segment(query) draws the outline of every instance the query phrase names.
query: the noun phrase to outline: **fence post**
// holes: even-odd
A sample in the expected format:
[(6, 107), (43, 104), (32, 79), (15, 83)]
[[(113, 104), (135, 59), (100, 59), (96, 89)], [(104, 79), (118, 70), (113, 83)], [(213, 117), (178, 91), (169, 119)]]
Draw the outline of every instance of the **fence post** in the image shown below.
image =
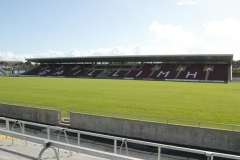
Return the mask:
[(80, 146), (80, 133), (78, 131), (78, 146)]
[(161, 147), (158, 147), (158, 160), (162, 159), (161, 158)]
[(62, 121), (61, 116), (61, 109), (58, 105), (58, 124)]
[(114, 153), (117, 154), (117, 141), (118, 140), (114, 139)]
[(10, 120), (6, 119), (6, 129), (9, 130), (9, 121)]
[(213, 160), (213, 156), (209, 156), (208, 155), (207, 160)]
[(24, 135), (25, 133), (25, 124), (26, 123), (22, 122), (22, 127), (23, 131), (22, 131)]
[(212, 152), (207, 152), (205, 153), (207, 157), (207, 160), (213, 160), (213, 157)]
[(47, 137), (49, 141), (50, 139), (50, 128), (51, 127), (47, 126)]
[(235, 125), (232, 126), (232, 131), (235, 131)]

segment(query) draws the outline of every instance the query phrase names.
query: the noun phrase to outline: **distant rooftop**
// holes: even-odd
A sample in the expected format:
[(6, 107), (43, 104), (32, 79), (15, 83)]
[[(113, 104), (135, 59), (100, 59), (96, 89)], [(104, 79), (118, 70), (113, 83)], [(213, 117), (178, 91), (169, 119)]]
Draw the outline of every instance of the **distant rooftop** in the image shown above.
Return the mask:
[(22, 63), (22, 61), (9, 61), (11, 60), (7, 61), (5, 60), (0, 60), (0, 63)]
[(114, 56), (99, 56), (79, 57), (64, 57), (44, 58), (27, 58), (26, 61), (38, 63), (68, 63), (89, 62), (191, 62), (204, 63), (208, 62), (223, 63), (232, 63), (233, 59), (233, 54), (195, 54), (193, 55), (134, 55)]

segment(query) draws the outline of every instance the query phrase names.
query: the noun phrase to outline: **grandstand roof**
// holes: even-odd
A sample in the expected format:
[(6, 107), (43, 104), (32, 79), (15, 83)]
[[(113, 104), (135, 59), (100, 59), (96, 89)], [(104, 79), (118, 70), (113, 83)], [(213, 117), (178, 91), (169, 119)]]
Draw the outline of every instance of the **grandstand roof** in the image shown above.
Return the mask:
[(27, 58), (26, 61), (28, 61), (38, 63), (67, 63), (88, 62), (196, 62), (200, 63), (213, 62), (218, 62), (231, 63), (233, 59), (233, 54), (197, 54), (193, 55), (134, 55), (114, 56), (99, 56), (79, 57), (65, 57), (45, 58)]

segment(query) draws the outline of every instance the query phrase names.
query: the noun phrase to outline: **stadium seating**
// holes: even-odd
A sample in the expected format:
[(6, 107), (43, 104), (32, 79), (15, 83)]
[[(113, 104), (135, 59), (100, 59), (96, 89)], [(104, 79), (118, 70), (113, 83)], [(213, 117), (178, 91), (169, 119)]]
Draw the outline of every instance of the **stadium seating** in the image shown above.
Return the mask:
[(75, 77), (82, 77), (105, 78), (115, 78), (138, 79), (165, 80), (177, 79), (180, 80), (198, 80), (221, 81), (228, 81), (228, 64), (212, 64), (208, 65), (202, 64), (180, 64), (172, 63), (150, 64), (146, 63), (141, 65), (132, 65), (128, 64), (126, 65), (112, 64), (106, 65), (108, 64), (44, 64), (40, 65), (33, 69), (22, 74), (22, 75), (39, 76), (52, 76)]
[(213, 71), (209, 71), (209, 75), (208, 80), (227, 81), (228, 79), (228, 65), (224, 64), (216, 64), (218, 65), (214, 65)]
[(130, 78), (135, 78), (139, 79), (144, 78), (148, 78), (153, 71), (151, 69), (155, 66), (152, 64), (144, 64), (141, 68), (137, 70), (133, 70), (128, 73), (125, 77)]
[(175, 79), (176, 76), (178, 72), (176, 70), (178, 66), (177, 64), (162, 64), (162, 65), (158, 67), (160, 68), (156, 68), (158, 69), (154, 71), (154, 72), (150, 77), (150, 78), (157, 79)]
[(91, 77), (95, 77), (99, 75), (99, 74), (103, 72), (103, 70), (91, 70), (87, 72), (82, 76)]
[(84, 64), (86, 65), (82, 64), (78, 64), (80, 65), (75, 65), (71, 68), (69, 72), (64, 75), (67, 77), (79, 77), (85, 74), (90, 70), (87, 69), (92, 67), (92, 65), (88, 64)]
[(98, 65), (93, 69), (98, 70), (103, 70), (108, 67), (107, 66), (107, 65)]
[(48, 65), (46, 65), (42, 64), (44, 65), (40, 65), (22, 74), (23, 75), (37, 75), (45, 69), (49, 68), (48, 67)]
[(123, 71), (119, 70), (114, 70), (108, 75), (111, 77), (120, 78), (122, 78), (130, 71), (126, 70), (121, 70)]
[(121, 65), (110, 65), (105, 69), (112, 70), (117, 70), (121, 68)]
[(188, 64), (184, 71), (181, 71), (178, 77), (178, 79), (190, 79), (205, 80), (206, 75), (206, 71), (202, 71), (204, 70), (204, 66), (206, 65), (200, 64), (190, 64), (189, 66)]

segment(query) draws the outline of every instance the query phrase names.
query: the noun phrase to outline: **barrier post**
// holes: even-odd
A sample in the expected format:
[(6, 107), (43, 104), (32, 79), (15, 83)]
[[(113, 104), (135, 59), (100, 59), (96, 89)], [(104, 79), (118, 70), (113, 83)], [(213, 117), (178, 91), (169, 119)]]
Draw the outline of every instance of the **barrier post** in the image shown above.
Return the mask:
[(58, 105), (58, 124), (61, 123), (61, 109)]
[(78, 146), (80, 146), (80, 133), (78, 131)]
[(9, 121), (10, 120), (6, 119), (6, 130), (9, 130)]
[(47, 126), (47, 139), (50, 140), (50, 128), (51, 127)]
[(22, 131), (24, 135), (25, 133), (25, 124), (26, 123), (22, 122)]
[(162, 159), (161, 158), (161, 147), (158, 147), (158, 160)]
[(213, 157), (212, 152), (206, 152), (205, 155), (207, 156), (207, 160), (213, 160)]
[(114, 139), (114, 153), (117, 154), (117, 141), (118, 140)]

